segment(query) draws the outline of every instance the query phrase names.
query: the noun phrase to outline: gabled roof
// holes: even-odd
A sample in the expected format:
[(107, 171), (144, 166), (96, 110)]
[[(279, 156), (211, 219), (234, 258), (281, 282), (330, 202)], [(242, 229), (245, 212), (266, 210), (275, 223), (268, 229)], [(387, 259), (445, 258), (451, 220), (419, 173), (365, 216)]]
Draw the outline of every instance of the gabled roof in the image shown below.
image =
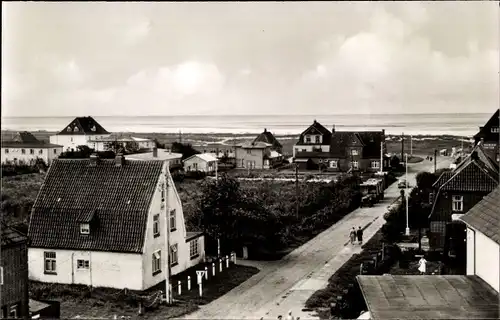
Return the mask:
[(18, 132), (14, 138), (13, 141), (17, 142), (28, 143), (38, 144), (42, 144), (43, 142), (39, 140), (32, 134), (29, 132), (26, 131), (22, 132)]
[(59, 131), (58, 135), (78, 135), (89, 134), (93, 135), (100, 134), (111, 134), (105, 130), (94, 118), (89, 116), (87, 117), (77, 117), (60, 132)]
[[(114, 159), (100, 159), (96, 162), (92, 159), (73, 160), (67, 159), (56, 159), (51, 165), (34, 205), (32, 211), (28, 235), (31, 239), (31, 246), (41, 248), (142, 253), (149, 208), (165, 163), (159, 160), (143, 161), (126, 160), (121, 166), (117, 166)], [(83, 236), (79, 234), (79, 224), (90, 219), (94, 221), (90, 234)]]
[(55, 147), (53, 148), (62, 147), (62, 146), (56, 144), (46, 143), (37, 139), (34, 135), (29, 132), (25, 131), (16, 133), (12, 140), (2, 140), (1, 145), (2, 148), (50, 148)]
[(380, 158), (381, 144), (384, 140), (384, 131), (362, 131), (358, 132), (344, 131), (335, 131), (332, 135), (330, 147), (330, 152), (333, 157), (346, 157), (346, 148), (350, 146), (354, 146), (358, 145), (363, 147), (363, 158), (367, 159), (372, 158)]
[(468, 225), (484, 234), (498, 244), (500, 244), (500, 187), (497, 187), (496, 189), (486, 196), (464, 215), (460, 219)]
[(297, 143), (297, 145), (304, 144), (304, 136), (307, 134), (319, 134), (323, 136), (322, 144), (325, 145), (329, 145), (331, 140), (332, 133), (326, 128), (318, 122), (314, 120), (313, 124), (306, 129), (306, 130), (302, 132)]
[(4, 247), (18, 244), (23, 243), (27, 241), (27, 237), (18, 231), (8, 226), (3, 222), (1, 222), (1, 246)]
[(196, 154), (183, 160), (183, 162), (187, 161), (195, 157), (197, 157), (203, 160), (203, 161), (210, 162), (217, 161), (217, 158), (212, 155), (209, 153), (204, 153), (200, 154)]
[(282, 148), (282, 146), (280, 143), (270, 131), (267, 131), (267, 129), (263, 129), (265, 130), (255, 138), (253, 142), (262, 142), (270, 144), (275, 148), (278, 149)]
[(479, 131), (475, 136), (474, 134), (474, 138), (487, 138), (492, 137), (492, 138), (496, 137), (496, 141), (498, 141), (499, 133), (492, 133), (491, 131), (491, 127), (499, 127), (500, 123), (500, 111), (498, 108), (495, 112), (482, 128), (481, 126)]

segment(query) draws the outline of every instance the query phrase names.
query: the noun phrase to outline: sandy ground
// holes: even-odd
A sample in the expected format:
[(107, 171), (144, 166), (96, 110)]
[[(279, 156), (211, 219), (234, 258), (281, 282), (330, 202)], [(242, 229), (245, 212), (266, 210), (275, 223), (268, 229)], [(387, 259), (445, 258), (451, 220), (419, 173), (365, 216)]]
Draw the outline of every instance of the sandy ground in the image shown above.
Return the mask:
[[(281, 260), (273, 262), (257, 262), (253, 264), (261, 269), (259, 273), (225, 295), (207, 305), (203, 306), (197, 312), (184, 316), (183, 319), (277, 319), (278, 314), (285, 316), (290, 309), (294, 316), (303, 319), (314, 319), (313, 315), (301, 311), (306, 301), (316, 290), (326, 287), (328, 279), (334, 273), (355, 253), (360, 251), (359, 246), (352, 246), (348, 244), (348, 234), (351, 227), (368, 226), (364, 232), (366, 240), (372, 237), (383, 225), (383, 215), (387, 210), (387, 206), (399, 196), (399, 191), (396, 182), (386, 190), (385, 200), (371, 208), (359, 208), (348, 215), (334, 225), (305, 244), (295, 250)], [(414, 186), (416, 173), (425, 170), (431, 171), (434, 164), (426, 160), (420, 163), (409, 165), (409, 182)], [(438, 160), (438, 168), (448, 167), (451, 162), (450, 158), (440, 158)], [(249, 260), (243, 263), (252, 265)]]

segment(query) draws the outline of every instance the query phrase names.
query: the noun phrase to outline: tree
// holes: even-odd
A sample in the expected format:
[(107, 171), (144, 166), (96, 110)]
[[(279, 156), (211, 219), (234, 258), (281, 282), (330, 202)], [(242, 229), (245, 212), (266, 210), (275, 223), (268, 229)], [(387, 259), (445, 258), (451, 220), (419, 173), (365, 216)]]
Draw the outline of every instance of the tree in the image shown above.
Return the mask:
[(129, 141), (125, 143), (125, 148), (124, 148), (127, 153), (135, 153), (139, 151), (141, 149), (136, 141)]
[(177, 142), (173, 142), (171, 147), (171, 151), (175, 153), (181, 153), (182, 155), (182, 160), (186, 159), (196, 154), (199, 154), (200, 152), (193, 148), (191, 144), (185, 144)]
[(391, 158), (390, 163), (391, 167), (395, 168), (399, 167), (400, 163), (400, 159), (395, 155)]

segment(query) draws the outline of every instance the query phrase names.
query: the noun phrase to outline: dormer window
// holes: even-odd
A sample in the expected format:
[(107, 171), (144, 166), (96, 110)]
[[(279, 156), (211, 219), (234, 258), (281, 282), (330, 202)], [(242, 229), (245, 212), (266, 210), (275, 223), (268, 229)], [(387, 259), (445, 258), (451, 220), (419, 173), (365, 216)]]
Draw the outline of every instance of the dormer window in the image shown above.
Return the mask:
[(358, 150), (356, 149), (352, 149), (351, 151), (351, 155), (356, 156), (358, 155)]
[(95, 125), (91, 127), (91, 131), (95, 132), (96, 130), (96, 129)]
[(80, 234), (85, 235), (91, 234), (90, 233), (90, 224), (88, 223), (81, 223), (80, 226)]
[(71, 127), (67, 127), (67, 132), (71, 132), (71, 130), (72, 132)]
[(78, 127), (75, 127), (74, 130), (76, 132), (80, 131), (79, 130)]

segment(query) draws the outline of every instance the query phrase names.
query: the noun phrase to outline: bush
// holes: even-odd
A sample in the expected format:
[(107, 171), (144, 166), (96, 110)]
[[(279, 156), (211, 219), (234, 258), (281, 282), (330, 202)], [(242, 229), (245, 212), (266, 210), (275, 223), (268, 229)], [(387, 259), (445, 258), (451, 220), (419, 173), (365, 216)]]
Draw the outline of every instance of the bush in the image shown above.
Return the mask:
[(187, 171), (189, 172), (185, 172), (184, 177), (185, 178), (193, 179), (198, 180), (203, 179), (208, 175), (204, 172), (200, 171)]

